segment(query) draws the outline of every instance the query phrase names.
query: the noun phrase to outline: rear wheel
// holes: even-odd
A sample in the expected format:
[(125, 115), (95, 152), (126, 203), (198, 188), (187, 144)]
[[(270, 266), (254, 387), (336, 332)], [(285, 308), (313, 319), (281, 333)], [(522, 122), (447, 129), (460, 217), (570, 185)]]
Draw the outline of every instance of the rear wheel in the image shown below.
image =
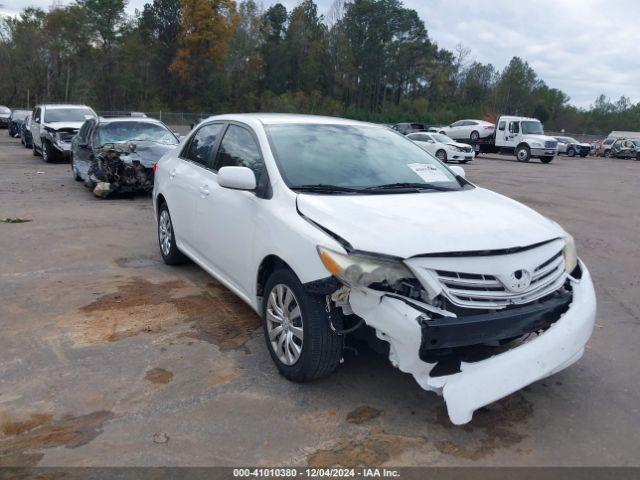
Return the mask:
[(339, 317), (338, 313), (328, 307), (325, 296), (308, 293), (295, 274), (290, 269), (280, 269), (271, 274), (265, 285), (262, 312), (265, 339), (271, 356), (280, 373), (289, 380), (301, 382), (317, 379), (332, 373), (339, 365), (342, 349), (342, 338), (330, 328), (332, 317)]
[(447, 161), (447, 155), (445, 151), (441, 149), (436, 152), (436, 156), (440, 161), (445, 162)]
[(479, 132), (475, 131), (472, 131), (470, 135), (470, 140), (474, 142), (477, 142), (479, 139)]
[(175, 236), (170, 214), (166, 203), (162, 203), (159, 209), (158, 220), (158, 237), (161, 254), (165, 263), (169, 265), (177, 265), (185, 263), (188, 260), (178, 248), (176, 243)]
[(545, 157), (540, 157), (541, 162), (546, 164), (550, 163), (553, 159), (555, 157), (551, 156), (543, 156)]
[(531, 156), (529, 147), (525, 145), (520, 145), (516, 150), (516, 157), (518, 161), (523, 162), (527, 162), (530, 160)]

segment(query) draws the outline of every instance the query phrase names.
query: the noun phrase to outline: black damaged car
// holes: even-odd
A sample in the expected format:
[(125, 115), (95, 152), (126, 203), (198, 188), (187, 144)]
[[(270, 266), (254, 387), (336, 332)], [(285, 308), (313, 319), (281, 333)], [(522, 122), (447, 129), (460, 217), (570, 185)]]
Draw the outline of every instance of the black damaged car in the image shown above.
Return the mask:
[(122, 193), (150, 193), (153, 188), (154, 165), (164, 154), (179, 145), (179, 138), (165, 125), (156, 119), (132, 117), (88, 119), (82, 126), (72, 141), (71, 150), (72, 155), (71, 168), (75, 180), (82, 181), (99, 197), (106, 197), (115, 192)]
[(19, 109), (17, 110), (12, 110), (8, 122), (8, 133), (10, 137), (14, 138), (18, 138), (20, 135), (21, 128), (26, 118), (30, 114), (30, 110), (23, 110)]

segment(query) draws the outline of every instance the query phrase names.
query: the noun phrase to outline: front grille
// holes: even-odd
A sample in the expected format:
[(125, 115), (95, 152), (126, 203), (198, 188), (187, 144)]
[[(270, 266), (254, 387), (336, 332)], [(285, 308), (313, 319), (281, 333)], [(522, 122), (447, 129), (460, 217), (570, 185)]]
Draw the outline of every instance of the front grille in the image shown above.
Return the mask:
[(443, 288), (444, 295), (455, 305), (470, 308), (502, 308), (507, 306), (527, 303), (546, 296), (561, 287), (566, 278), (563, 254), (561, 250), (537, 266), (531, 274), (530, 284), (524, 291), (516, 293), (508, 289), (503, 282), (497, 276), (489, 274), (467, 273), (441, 270), (434, 270), (437, 278)]
[(545, 141), (545, 148), (556, 148), (558, 143), (557, 141)]
[(472, 147), (468, 146), (464, 147), (463, 146), (463, 151), (467, 153), (469, 153), (473, 151)]

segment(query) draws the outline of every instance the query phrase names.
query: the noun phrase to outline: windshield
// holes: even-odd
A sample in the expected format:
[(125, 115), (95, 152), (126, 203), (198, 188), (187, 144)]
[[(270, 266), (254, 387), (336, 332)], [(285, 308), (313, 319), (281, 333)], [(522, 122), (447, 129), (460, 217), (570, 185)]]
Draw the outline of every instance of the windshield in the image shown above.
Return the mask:
[(408, 139), (385, 128), (376, 126), (311, 124), (288, 124), (284, 125), (267, 125), (265, 128), (281, 173), (287, 185), (294, 189), (299, 186), (320, 185), (354, 189), (374, 188), (382, 185), (401, 184), (421, 185), (434, 184), (449, 189), (461, 189), (460, 184), (452, 172), (442, 165), (439, 161)]
[(45, 110), (44, 123), (59, 122), (84, 122), (86, 116), (95, 117), (95, 114), (88, 108), (58, 108), (52, 109), (48, 108)]
[(634, 142), (633, 143), (638, 147), (640, 147), (640, 139), (636, 139), (632, 141)]
[(442, 143), (454, 143), (454, 140), (453, 140), (449, 137), (443, 134), (432, 134), (432, 136), (437, 142)]
[(24, 120), (26, 117), (30, 112), (29, 111), (19, 110), (14, 110), (11, 114), (11, 118), (14, 120)]
[(99, 143), (103, 145), (109, 143), (118, 143), (137, 140), (138, 141), (149, 141), (162, 144), (171, 145), (175, 145), (179, 143), (178, 139), (169, 129), (162, 125), (148, 122), (125, 121), (109, 122), (101, 127), (99, 134)]
[(542, 125), (539, 121), (522, 121), (521, 124), (522, 134), (538, 134), (543, 135), (544, 133)]

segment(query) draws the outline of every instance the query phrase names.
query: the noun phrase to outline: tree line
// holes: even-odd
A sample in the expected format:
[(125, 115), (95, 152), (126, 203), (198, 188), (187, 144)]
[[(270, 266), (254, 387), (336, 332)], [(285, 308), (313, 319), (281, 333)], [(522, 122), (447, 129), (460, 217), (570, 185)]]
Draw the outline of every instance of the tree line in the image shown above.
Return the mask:
[(574, 107), (565, 93), (546, 84), (525, 60), (515, 56), (501, 72), (492, 65), (470, 60), (470, 51), (460, 44), (454, 51), (441, 48), (428, 34), (425, 24), (416, 11), (405, 7), (400, 0), (336, 0), (327, 15), (321, 15), (313, 0), (302, 0), (290, 12), (279, 2), (265, 9), (253, 0), (153, 0), (131, 16), (126, 14), (126, 0), (77, 0), (69, 5), (50, 9), (26, 8), (17, 16), (0, 18), (0, 103), (18, 107), (48, 101), (85, 103), (102, 110), (225, 112), (270, 111), (327, 114), (387, 123), (410, 121), (444, 125), (461, 118), (490, 118), (502, 113), (536, 116), (550, 129), (579, 133), (605, 134), (612, 130), (640, 130), (640, 103), (633, 105), (626, 96), (614, 102), (601, 95), (588, 110)]

